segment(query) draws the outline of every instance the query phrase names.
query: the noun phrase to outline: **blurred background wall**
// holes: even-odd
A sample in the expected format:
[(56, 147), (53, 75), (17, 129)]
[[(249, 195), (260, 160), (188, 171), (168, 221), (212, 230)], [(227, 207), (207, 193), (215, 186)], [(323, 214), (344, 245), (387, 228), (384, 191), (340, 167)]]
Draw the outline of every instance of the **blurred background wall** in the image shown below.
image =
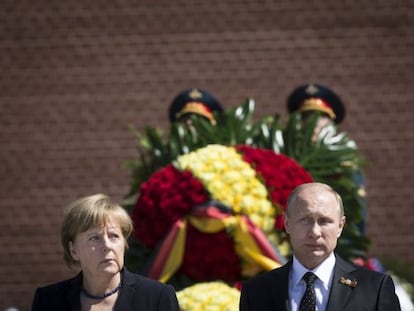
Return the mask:
[(129, 191), (130, 173), (124, 166), (125, 161), (136, 156), (136, 143), (129, 129), (130, 124), (141, 130), (146, 124), (168, 129), (167, 108), (173, 97), (181, 90), (192, 86), (205, 88), (217, 96), (228, 109), (249, 95), (256, 100), (256, 117), (277, 113), (286, 116), (285, 99), (293, 88), (306, 82), (317, 82), (330, 86), (343, 98), (347, 107), (347, 116), (342, 127), (358, 144), (367, 159), (368, 233), (373, 242), (371, 254), (383, 258), (395, 258), (414, 265), (414, 190), (414, 86), (414, 6), (412, 1), (322, 1), (220, 0), (132, 1), (128, 0), (84, 1), (20, 1), (2, 0), (0, 6), (0, 266), (0, 311), (12, 305), (24, 310), (29, 310), (35, 287), (74, 275), (63, 263), (59, 237), (62, 209), (66, 204), (81, 196), (103, 191), (120, 201)]

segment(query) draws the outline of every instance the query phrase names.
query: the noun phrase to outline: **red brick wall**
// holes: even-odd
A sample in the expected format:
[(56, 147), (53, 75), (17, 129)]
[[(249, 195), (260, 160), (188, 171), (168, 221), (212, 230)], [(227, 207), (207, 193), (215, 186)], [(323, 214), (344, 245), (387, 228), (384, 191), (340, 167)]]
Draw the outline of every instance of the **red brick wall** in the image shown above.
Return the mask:
[(373, 255), (401, 258), (414, 264), (414, 214), (411, 210), (414, 206), (414, 128), (413, 124), (414, 72), (414, 8), (411, 1), (248, 1), (195, 1), (18, 1), (4, 0), (0, 5), (0, 177), (0, 217), (2, 225), (0, 236), (0, 311), (11, 304), (28, 311), (35, 287), (73, 275), (63, 264), (59, 239), (62, 206), (78, 197), (102, 191), (120, 200), (128, 191), (129, 173), (122, 164), (136, 155), (135, 142), (128, 128), (131, 123), (140, 129), (147, 125), (167, 127), (166, 110), (171, 99), (183, 88), (198, 86), (210, 90), (229, 107), (236, 105), (247, 95), (256, 99), (256, 117), (279, 112), (285, 116), (285, 98), (294, 86), (312, 80), (331, 86), (346, 100), (348, 114), (343, 127), (357, 142), (369, 161), (367, 172), (369, 204), (368, 233), (373, 241)]

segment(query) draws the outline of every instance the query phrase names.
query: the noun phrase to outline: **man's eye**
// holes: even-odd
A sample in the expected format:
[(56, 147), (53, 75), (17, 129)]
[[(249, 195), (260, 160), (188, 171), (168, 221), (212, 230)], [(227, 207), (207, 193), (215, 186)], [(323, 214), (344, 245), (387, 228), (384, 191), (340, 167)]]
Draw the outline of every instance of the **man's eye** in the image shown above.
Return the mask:
[(330, 223), (331, 221), (328, 219), (322, 218), (324, 219), (320, 219), (319, 222), (320, 225), (325, 225)]

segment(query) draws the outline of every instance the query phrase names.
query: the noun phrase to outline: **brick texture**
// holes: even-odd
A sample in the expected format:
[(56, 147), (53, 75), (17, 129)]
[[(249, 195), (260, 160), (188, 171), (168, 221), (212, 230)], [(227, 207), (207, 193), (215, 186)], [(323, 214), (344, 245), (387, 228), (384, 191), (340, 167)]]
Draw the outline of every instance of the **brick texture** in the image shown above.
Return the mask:
[(3, 231), (0, 235), (0, 311), (12, 305), (29, 311), (35, 287), (68, 277), (75, 273), (64, 266), (59, 241), (59, 227), (64, 205), (81, 196), (103, 191), (120, 201), (129, 189), (130, 174), (123, 164), (136, 155), (136, 145), (128, 125), (141, 129), (146, 125), (166, 127), (168, 123), (166, 110), (171, 99), (182, 89), (197, 86), (210, 90), (230, 108), (249, 95), (256, 100), (256, 117), (277, 113), (286, 116), (285, 99), (293, 87), (308, 81), (316, 81), (330, 86), (342, 96), (347, 106), (347, 116), (342, 126), (356, 141), (368, 160), (367, 174), (369, 207), (368, 234), (373, 242), (371, 251), (374, 256), (400, 258), (414, 265), (414, 214), (411, 210), (414, 206), (414, 87), (414, 7), (412, 1), (295, 1), (247, 0), (108, 1), (21, 1), (3, 0), (0, 5), (0, 205), (0, 216)]

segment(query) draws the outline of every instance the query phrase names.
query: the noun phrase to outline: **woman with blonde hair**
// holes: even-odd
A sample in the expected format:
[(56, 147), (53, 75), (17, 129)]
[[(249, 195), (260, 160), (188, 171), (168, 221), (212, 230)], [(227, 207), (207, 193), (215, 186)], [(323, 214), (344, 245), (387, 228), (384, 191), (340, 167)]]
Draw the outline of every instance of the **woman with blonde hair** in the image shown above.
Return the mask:
[(64, 251), (64, 260), (70, 266), (76, 266), (81, 269), (80, 273), (73, 278), (37, 289), (35, 295), (32, 306), (32, 311), (62, 310), (77, 310), (81, 311), (92, 310), (160, 310), (180, 310), (174, 289), (170, 286), (128, 271), (124, 266), (124, 255), (128, 238), (133, 229), (132, 221), (125, 209), (111, 200), (107, 195), (97, 194), (76, 200), (66, 208), (61, 229), (61, 240)]

